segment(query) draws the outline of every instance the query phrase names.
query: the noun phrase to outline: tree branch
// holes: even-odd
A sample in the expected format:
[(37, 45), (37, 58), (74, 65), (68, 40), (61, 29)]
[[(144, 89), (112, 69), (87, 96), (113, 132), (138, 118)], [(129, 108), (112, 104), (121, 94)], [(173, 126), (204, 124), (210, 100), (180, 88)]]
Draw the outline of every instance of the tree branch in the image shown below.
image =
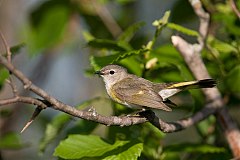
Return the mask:
[(124, 117), (111, 116), (109, 117), (97, 114), (96, 112), (88, 111), (82, 111), (75, 108), (71, 106), (65, 104), (47, 94), (46, 92), (36, 86), (27, 78), (26, 78), (24, 74), (18, 70), (2, 56), (0, 54), (0, 63), (4, 65), (14, 75), (22, 82), (26, 89), (28, 89), (43, 98), (45, 100), (41, 100), (29, 97), (15, 97), (10, 99), (0, 100), (0, 105), (8, 105), (6, 104), (21, 102), (35, 105), (40, 106), (44, 109), (44, 108), (49, 107), (66, 113), (75, 117), (93, 121), (99, 123), (109, 126), (111, 125), (128, 126), (136, 124), (140, 124), (148, 121), (159, 129), (164, 132), (176, 132), (195, 124), (204, 119), (214, 112), (210, 109), (205, 109), (186, 119), (180, 120), (176, 122), (166, 122), (159, 118), (151, 111), (143, 112), (138, 116), (122, 116)]
[[(7, 59), (10, 64), (12, 61), (12, 54), (9, 46), (4, 36), (1, 31), (0, 29), (0, 38), (2, 39), (3, 43), (4, 46), (7, 54)], [(12, 89), (13, 95), (16, 96), (18, 95), (18, 91), (16, 86), (11, 75), (11, 72), (9, 72), (10, 76), (9, 75), (9, 80), (8, 82), (10, 86)]]
[[(208, 26), (209, 16), (201, 16), (204, 15), (208, 15), (202, 8), (201, 2), (198, 0), (189, 0), (195, 12), (199, 18), (200, 20), (200, 24), (199, 31), (202, 37), (200, 40), (199, 44), (191, 44), (185, 41), (185, 40), (178, 36), (172, 36), (172, 42), (184, 59), (189, 68), (195, 77), (198, 79), (210, 78), (210, 76), (201, 58), (200, 53), (202, 51), (205, 38), (206, 38), (208, 29)], [(212, 89), (203, 89), (203, 93), (204, 93), (208, 101), (212, 101), (214, 105), (209, 104), (209, 109), (214, 110), (215, 110), (217, 114), (217, 118), (221, 125), (224, 130), (224, 133), (226, 137), (235, 158), (239, 158), (240, 156), (240, 133), (236, 125), (228, 113), (225, 108), (225, 104), (224, 104), (219, 91), (216, 87)]]
[[(146, 118), (140, 117), (118, 117), (114, 116), (110, 117), (100, 115), (95, 112), (91, 112), (83, 111), (77, 109), (71, 106), (65, 104), (61, 102), (53, 97), (49, 95), (43, 90), (32, 83), (23, 73), (18, 70), (1, 55), (0, 56), (0, 63), (3, 65), (14, 75), (23, 83), (25, 89), (27, 89), (33, 92), (44, 99), (51, 104), (51, 107), (52, 108), (56, 110), (59, 110), (68, 114), (72, 115), (72, 116), (80, 118), (97, 122), (102, 124), (109, 125), (114, 125), (127, 126), (135, 124), (143, 123), (147, 121)], [(2, 100), (2, 105), (7, 104), (5, 103), (11, 102), (15, 103), (20, 98), (12, 98), (14, 99)], [(49, 107), (50, 107), (50, 106), (46, 106)]]
[(209, 103), (211, 104), (206, 105), (202, 110), (196, 113), (192, 116), (188, 118), (176, 121), (177, 122), (166, 122), (161, 119), (158, 117), (152, 112), (151, 111), (145, 112), (140, 113), (140, 115), (146, 117), (149, 121), (151, 123), (160, 130), (164, 132), (164, 133), (168, 133), (180, 131), (189, 127), (197, 123), (206, 118), (210, 115), (214, 113), (216, 110), (210, 106), (217, 104)]
[(39, 100), (35, 98), (29, 97), (17, 96), (12, 98), (6, 99), (4, 99), (0, 100), (0, 106), (2, 106), (12, 104), (21, 102), (23, 103), (35, 105), (39, 106), (43, 109), (47, 108), (48, 106), (40, 100)]

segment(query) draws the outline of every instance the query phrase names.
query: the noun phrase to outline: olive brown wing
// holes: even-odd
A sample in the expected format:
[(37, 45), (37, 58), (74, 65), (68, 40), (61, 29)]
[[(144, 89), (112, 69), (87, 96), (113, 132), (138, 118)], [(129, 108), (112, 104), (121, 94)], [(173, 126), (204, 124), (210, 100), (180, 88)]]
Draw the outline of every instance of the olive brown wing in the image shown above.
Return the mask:
[(132, 78), (125, 78), (125, 79), (112, 86), (112, 92), (116, 98), (120, 99), (124, 105), (124, 103), (126, 104), (144, 107), (148, 108), (161, 109), (167, 111), (171, 111), (171, 108), (164, 104), (161, 96), (153, 90), (152, 85), (149, 81), (144, 81)]

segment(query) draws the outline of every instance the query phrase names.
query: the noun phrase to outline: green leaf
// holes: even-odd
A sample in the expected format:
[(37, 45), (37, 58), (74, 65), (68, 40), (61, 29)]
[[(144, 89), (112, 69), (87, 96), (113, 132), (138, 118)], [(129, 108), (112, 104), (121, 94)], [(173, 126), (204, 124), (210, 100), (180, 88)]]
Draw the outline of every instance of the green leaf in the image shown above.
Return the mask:
[(138, 55), (143, 53), (147, 51), (145, 49), (141, 49), (139, 50), (134, 50), (126, 52), (121, 52), (116, 54), (105, 56), (94, 56), (90, 57), (90, 63), (92, 67), (96, 70), (98, 70), (105, 66), (109, 64), (117, 63), (123, 59), (127, 58), (134, 55)]
[(88, 43), (88, 45), (95, 48), (104, 49), (119, 51), (126, 51), (130, 49), (123, 43), (118, 42), (106, 39), (92, 39), (94, 40), (90, 40)]
[(0, 68), (0, 90), (2, 88), (5, 81), (9, 76), (9, 74), (8, 70), (7, 70), (4, 68)]
[(69, 9), (63, 6), (55, 6), (50, 9), (47, 10), (41, 18), (41, 21), (39, 21), (37, 26), (33, 26), (29, 29), (28, 34), (27, 41), (26, 39), (29, 49), (30, 53), (33, 54), (39, 53), (43, 51), (47, 48), (52, 47), (58, 43), (63, 37), (67, 23), (69, 16)]
[(20, 139), (18, 134), (11, 132), (4, 135), (5, 136), (0, 137), (0, 149), (19, 149), (24, 147), (25, 146), (27, 145), (21, 143)]
[(103, 141), (100, 137), (92, 135), (70, 135), (67, 139), (61, 142), (55, 150), (54, 155), (65, 159), (79, 159), (85, 157), (96, 157), (101, 156), (106, 153), (119, 147), (124, 145), (128, 143), (128, 141), (117, 141), (113, 144), (112, 145)]
[(141, 143), (136, 143), (138, 144), (133, 145), (120, 153), (116, 155), (113, 155), (105, 157), (103, 160), (124, 160), (122, 159), (127, 160), (137, 160), (139, 156), (140, 156), (143, 149), (143, 144)]
[(187, 35), (192, 36), (199, 37), (199, 36), (198, 32), (184, 27), (174, 23), (167, 23), (167, 27), (174, 30), (178, 31)]
[(142, 74), (142, 68), (141, 61), (140, 63), (136, 56), (130, 56), (132, 57), (128, 57), (124, 59), (123, 58), (120, 62), (120, 66), (121, 65), (125, 67), (129, 69), (128, 70), (129, 72), (134, 74), (138, 76), (141, 76)]
[[(165, 65), (175, 66), (178, 70), (175, 69), (170, 72), (167, 70), (163, 70), (161, 74), (161, 78), (165, 77), (163, 76), (171, 77), (164, 80), (171, 81), (175, 81), (190, 80), (194, 78), (192, 76), (184, 61), (177, 50), (171, 45), (163, 45), (151, 51), (150, 58), (151, 59), (156, 57), (158, 59), (159, 63), (158, 67), (162, 67)], [(182, 76), (179, 76), (179, 72), (180, 70), (180, 75)], [(171, 74), (174, 74), (174, 76), (171, 76)]]
[(95, 69), (93, 70), (99, 70), (103, 67), (107, 65), (112, 63), (114, 60), (115, 59), (118, 57), (118, 54), (114, 54), (116, 55), (101, 56), (91, 56), (90, 58), (90, 62), (91, 66)]
[(232, 90), (233, 94), (235, 92), (240, 93), (240, 65), (238, 65), (232, 69), (228, 74), (226, 78), (226, 82), (227, 86), (231, 92)]
[(121, 41), (129, 42), (135, 34), (141, 27), (145, 25), (145, 22), (139, 22), (137, 23), (136, 23), (127, 28), (119, 37), (118, 40)]
[(204, 144), (200, 144), (184, 143), (180, 143), (182, 144), (171, 145), (164, 148), (164, 152), (185, 152), (192, 153), (196, 152), (201, 153), (218, 153), (225, 152), (226, 150), (225, 148), (221, 147), (217, 147), (212, 145)]

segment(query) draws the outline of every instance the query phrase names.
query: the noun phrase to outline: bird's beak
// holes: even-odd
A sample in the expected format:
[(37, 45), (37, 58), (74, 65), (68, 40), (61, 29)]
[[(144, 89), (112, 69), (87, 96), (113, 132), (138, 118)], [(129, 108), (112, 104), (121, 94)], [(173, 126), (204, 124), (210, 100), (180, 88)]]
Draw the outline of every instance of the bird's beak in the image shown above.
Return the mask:
[(95, 74), (100, 75), (98, 76), (103, 75), (103, 72), (99, 71), (96, 71)]

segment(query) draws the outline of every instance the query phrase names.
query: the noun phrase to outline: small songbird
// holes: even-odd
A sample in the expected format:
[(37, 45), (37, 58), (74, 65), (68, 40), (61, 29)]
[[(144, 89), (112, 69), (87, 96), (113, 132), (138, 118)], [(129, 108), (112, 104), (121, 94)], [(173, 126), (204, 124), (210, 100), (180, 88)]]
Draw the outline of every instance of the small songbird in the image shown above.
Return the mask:
[(154, 83), (150, 81), (132, 74), (128, 73), (126, 68), (118, 65), (108, 65), (104, 67), (99, 71), (94, 72), (99, 75), (103, 78), (107, 92), (111, 99), (119, 103), (131, 108), (136, 109), (161, 109), (167, 111), (173, 110), (170, 108), (174, 103), (167, 99), (179, 92), (187, 89), (204, 88), (210, 88), (216, 86), (216, 81), (212, 79), (206, 79), (195, 81), (178, 82), (166, 83)]

